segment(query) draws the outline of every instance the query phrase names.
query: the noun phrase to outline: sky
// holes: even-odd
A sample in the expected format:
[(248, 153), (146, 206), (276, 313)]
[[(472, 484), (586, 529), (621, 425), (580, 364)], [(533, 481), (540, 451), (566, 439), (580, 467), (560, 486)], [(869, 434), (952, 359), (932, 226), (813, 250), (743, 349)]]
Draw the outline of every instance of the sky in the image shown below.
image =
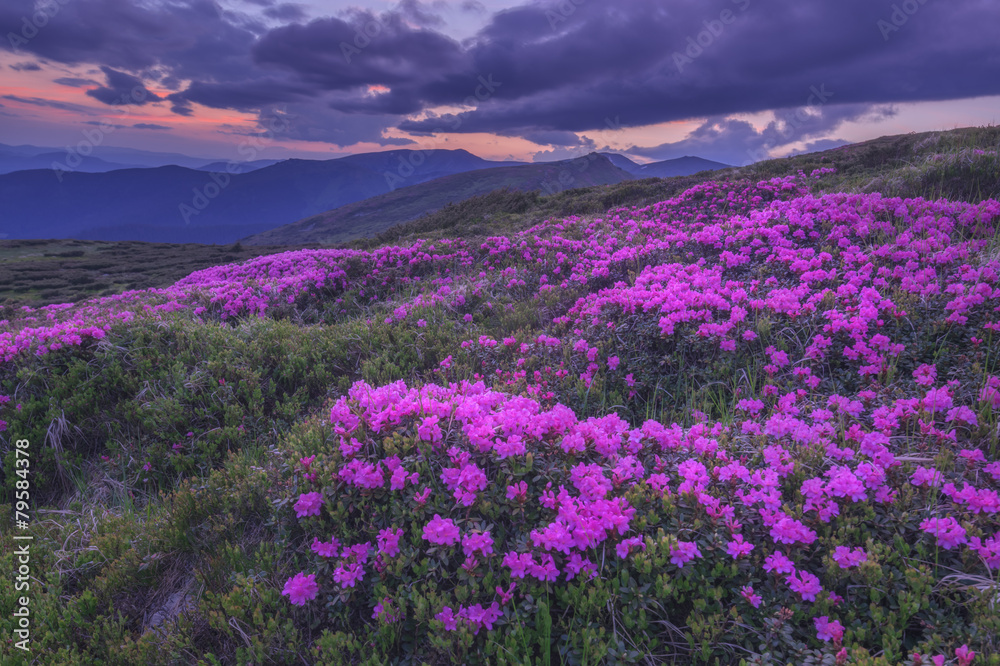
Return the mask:
[(612, 150), (642, 163), (693, 155), (737, 165), (894, 134), (996, 124), (1000, 118), (1000, 51), (996, 37), (1000, 6), (995, 0), (843, 0), (824, 2), (793, 0), (430, 0), (387, 0), (284, 2), (277, 0), (1, 0), (0, 5), (0, 143), (64, 147), (107, 145), (222, 159), (305, 157), (320, 159), (389, 149), (465, 149), (485, 158), (542, 161)]

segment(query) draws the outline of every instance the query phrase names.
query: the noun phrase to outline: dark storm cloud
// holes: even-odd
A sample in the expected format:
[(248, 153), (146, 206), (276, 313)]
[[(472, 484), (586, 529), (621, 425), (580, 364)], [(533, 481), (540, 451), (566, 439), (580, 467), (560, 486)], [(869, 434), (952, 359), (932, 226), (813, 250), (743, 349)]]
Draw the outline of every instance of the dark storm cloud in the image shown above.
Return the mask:
[(105, 104), (112, 105), (143, 105), (164, 99), (148, 90), (140, 79), (124, 72), (118, 71), (104, 65), (101, 69), (106, 77), (107, 85), (86, 91), (85, 94)]
[(266, 8), (263, 13), (269, 18), (281, 21), (291, 22), (304, 20), (308, 15), (302, 5), (290, 3), (281, 4)]
[(448, 73), (418, 89), (425, 102), (454, 102), (466, 93), (452, 85), (477, 73), (492, 73), (503, 85), (489, 102), (454, 117), (403, 123), (402, 129), (427, 131), (447, 120), (466, 132), (498, 132), (513, 127), (575, 131), (598, 129), (605, 118), (619, 115), (635, 126), (688, 118), (796, 107), (806, 104), (812, 87), (824, 85), (837, 93), (832, 103), (876, 103), (959, 98), (1000, 93), (1000, 65), (992, 29), (1000, 19), (1000, 5), (972, 0), (924, 5), (886, 40), (878, 21), (892, 19), (892, 5), (859, 0), (814, 5), (783, 0), (740, 0), (720, 9), (693, 2), (664, 3), (639, 1), (628, 4), (585, 3), (569, 13), (534, 5), (500, 13), (480, 34), (468, 54), (473, 66), (461, 75)]
[[(567, 149), (577, 145), (568, 133), (602, 131), (613, 117), (632, 127), (692, 118), (711, 118), (690, 140), (709, 147), (729, 138), (764, 150), (778, 141), (811, 140), (880, 104), (1000, 95), (1000, 61), (995, 44), (995, 27), (1000, 21), (1000, 3), (972, 0), (948, 2), (845, 0), (835, 3), (804, 3), (798, 0), (723, 0), (711, 5), (696, 0), (608, 2), (577, 0), (535, 2), (495, 13), (476, 36), (461, 43), (444, 34), (437, 4), (405, 0), (382, 14), (356, 9), (306, 22), (299, 5), (262, 0), (247, 0), (273, 19), (291, 23), (270, 29), (259, 15), (224, 11), (212, 0), (179, 0), (165, 4), (119, 0), (89, 0), (69, 3), (17, 51), (65, 64), (96, 64), (122, 75), (156, 81), (173, 92), (168, 98), (175, 114), (196, 115), (198, 105), (261, 113), (283, 103), (298, 116), (300, 138), (319, 141), (379, 140), (385, 128), (397, 127), (418, 134), (442, 130), (517, 135)], [(751, 133), (733, 114), (810, 106), (814, 88), (834, 92), (790, 132), (780, 114), (774, 129)], [(0, 7), (0, 35), (18, 31), (34, 0), (6, 0)], [(401, 117), (445, 105), (466, 107), (462, 113), (413, 121)], [(663, 157), (682, 147), (669, 145), (634, 149), (636, 154)], [(92, 94), (105, 102), (122, 89), (110, 81)], [(459, 5), (471, 12), (483, 8), (474, 0)]]
[(246, 74), (250, 65), (249, 50), (256, 37), (254, 29), (265, 30), (237, 14), (224, 12), (214, 0), (181, 0), (169, 3), (137, 2), (130, 0), (91, 0), (57, 3), (58, 11), (28, 39), (11, 42), (9, 35), (22, 35), (24, 18), (34, 16), (35, 0), (4, 0), (0, 5), (0, 34), (9, 38), (0, 40), (0, 47), (66, 64), (95, 64), (135, 73), (157, 66), (182, 79), (198, 80), (205, 75), (224, 80)]

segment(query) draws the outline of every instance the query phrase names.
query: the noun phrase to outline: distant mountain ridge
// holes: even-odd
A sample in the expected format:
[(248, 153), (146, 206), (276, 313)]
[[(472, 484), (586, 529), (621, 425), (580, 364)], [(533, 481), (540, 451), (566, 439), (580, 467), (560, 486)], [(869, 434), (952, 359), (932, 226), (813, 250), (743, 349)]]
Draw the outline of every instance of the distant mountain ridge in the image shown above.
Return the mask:
[(555, 162), (525, 164), (459, 173), (408, 187), (358, 202), (242, 239), (243, 243), (253, 245), (296, 245), (312, 243), (336, 243), (377, 234), (393, 226), (409, 221), (453, 203), (504, 188), (520, 191), (540, 191), (545, 195), (579, 187), (614, 184), (633, 179), (632, 175), (616, 166), (604, 155), (592, 153), (583, 157)]
[(174, 242), (229, 243), (247, 235), (286, 224), (351, 203), (458, 172), (508, 166), (503, 162), (491, 162), (461, 150), (397, 150), (322, 161), (290, 159), (246, 173), (210, 172), (176, 166), (119, 170), (102, 173), (62, 173), (57, 179), (51, 169), (16, 172), (0, 176), (0, 235), (12, 238), (69, 238)]
[[(531, 164), (483, 159), (465, 150), (420, 150), (402, 149), (352, 155), (328, 160), (299, 159), (208, 162), (185, 155), (96, 146), (92, 154), (74, 161), (77, 171), (53, 171), (52, 164), (65, 163), (67, 154), (33, 146), (0, 146), (0, 170), (12, 164), (33, 164), (39, 168), (0, 174), (0, 238), (74, 238), (91, 240), (226, 244), (250, 236), (255, 243), (336, 242), (382, 231), (470, 197), (504, 188), (550, 195), (573, 187), (617, 183), (627, 179), (684, 175), (725, 165), (691, 156), (642, 166), (621, 155), (595, 153), (572, 160)], [(307, 233), (301, 230), (309, 224), (268, 235), (269, 231), (318, 216), (326, 220)], [(134, 160), (143, 164), (127, 164), (113, 160)], [(151, 165), (173, 160), (184, 164)]]
[(719, 170), (733, 166), (698, 157), (688, 156), (642, 165), (636, 163), (622, 155), (610, 153), (602, 153), (616, 166), (640, 178), (657, 177), (661, 178), (693, 175), (698, 172)]

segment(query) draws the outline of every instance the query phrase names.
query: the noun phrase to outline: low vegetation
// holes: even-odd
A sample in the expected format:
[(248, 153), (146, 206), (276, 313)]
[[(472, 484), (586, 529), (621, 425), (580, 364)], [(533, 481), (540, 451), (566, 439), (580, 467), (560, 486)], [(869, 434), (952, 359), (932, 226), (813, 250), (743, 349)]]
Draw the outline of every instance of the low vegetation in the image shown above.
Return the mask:
[[(161, 288), (106, 296), (65, 306), (9, 308), (0, 324), (0, 445), (3, 495), (0, 569), (14, 571), (15, 535), (32, 535), (31, 654), (0, 644), (5, 664), (661, 664), (1000, 664), (1000, 346), (1000, 184), (994, 127), (929, 137), (892, 138), (719, 174), (566, 192), (550, 197), (503, 191), (445, 209), (372, 242), (218, 262)], [(31, 518), (26, 529), (13, 527), (20, 476), (16, 440), (29, 441)], [(16, 592), (0, 588), (0, 631), (12, 637)]]

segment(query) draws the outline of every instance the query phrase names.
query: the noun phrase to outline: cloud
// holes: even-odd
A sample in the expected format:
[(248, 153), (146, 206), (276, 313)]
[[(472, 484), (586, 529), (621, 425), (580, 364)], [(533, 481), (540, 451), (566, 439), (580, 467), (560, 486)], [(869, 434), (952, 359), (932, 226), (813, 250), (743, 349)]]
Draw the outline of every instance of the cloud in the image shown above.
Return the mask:
[(140, 79), (124, 72), (118, 71), (106, 66), (100, 67), (107, 80), (107, 85), (86, 91), (85, 94), (107, 105), (136, 105), (141, 106), (153, 102), (162, 101), (162, 98), (149, 91)]
[(463, 0), (460, 6), (461, 11), (479, 14), (482, 14), (488, 12), (486, 6), (478, 0)]
[(116, 124), (105, 121), (84, 121), (83, 125), (84, 124), (92, 125), (97, 126), (104, 128), (108, 128), (121, 129), (127, 127), (126, 125)]
[[(89, 0), (69, 3), (19, 51), (54, 63), (99, 65), (109, 81), (87, 94), (109, 105), (145, 81), (172, 91), (168, 98), (173, 113), (196, 117), (199, 106), (262, 114), (282, 104), (296, 115), (295, 136), (347, 145), (360, 141), (385, 141), (382, 134), (394, 127), (414, 134), (483, 132), (536, 139), (553, 148), (577, 149), (568, 135), (604, 129), (613, 117), (634, 128), (692, 118), (711, 119), (685, 143), (636, 148), (661, 156), (691, 146), (724, 153), (723, 141), (740, 141), (738, 151), (774, 148), (793, 135), (808, 142), (837, 127), (837, 115), (906, 102), (959, 99), (1000, 94), (1000, 58), (996, 58), (995, 27), (1000, 20), (1000, 3), (970, 0), (923, 4), (898, 30), (885, 33), (878, 22), (890, 19), (891, 6), (860, 0), (804, 4), (797, 0), (742, 0), (711, 6), (697, 0), (632, 0), (620, 3), (537, 0), (488, 15), (480, 32), (461, 42), (449, 36), (438, 4), (404, 0), (385, 13), (356, 8), (307, 21), (300, 4), (253, 0), (244, 12), (213, 0), (172, 0), (168, 3)], [(822, 111), (785, 136), (784, 110), (806, 106), (814, 88), (825, 86), (833, 94)], [(0, 4), (0, 34), (20, 31), (22, 18), (34, 11), (34, 0), (6, 0)], [(773, 129), (756, 132), (734, 116), (776, 110), (779, 116)], [(486, 11), (484, 3), (474, 0), (459, 3), (460, 11)], [(445, 107), (464, 107), (453, 115), (435, 113)], [(146, 103), (160, 99), (146, 87)]]
[(3, 96), (4, 99), (35, 106), (52, 108), (87, 115), (93, 115), (92, 111), (86, 107), (72, 103), (33, 97), (24, 97), (8, 94)]
[(302, 21), (308, 16), (302, 4), (284, 3), (277, 5), (267, 7), (263, 13), (269, 18), (281, 21)]
[(851, 142), (841, 139), (823, 139), (816, 141), (807, 143), (802, 149), (797, 149), (790, 152), (789, 156), (801, 155), (816, 152), (824, 151), (840, 147), (848, 144)]
[(650, 147), (631, 146), (626, 153), (659, 161), (693, 155), (734, 165), (742, 165), (768, 158), (783, 147), (833, 132), (847, 122), (863, 120), (875, 123), (896, 113), (892, 107), (858, 104), (805, 107), (777, 110), (775, 118), (759, 131), (749, 121), (723, 116), (709, 118), (682, 140)]
[(173, 130), (173, 127), (158, 124), (150, 123), (134, 123), (132, 126), (133, 128), (145, 130)]
[(15, 63), (7, 66), (11, 69), (17, 71), (37, 71), (41, 70), (40, 65), (34, 62), (23, 62), (21, 63)]
[[(468, 91), (442, 82), (472, 81), (476, 72), (491, 73), (503, 84), (490, 101), (454, 117), (463, 132), (498, 132), (516, 128), (583, 131), (599, 128), (606, 117), (621, 116), (629, 125), (640, 126), (676, 120), (797, 107), (805, 103), (812, 87), (827, 85), (837, 103), (874, 104), (1000, 94), (1000, 64), (988, 26), (1000, 20), (1000, 5), (968, 0), (947, 5), (928, 4), (886, 43), (876, 26), (884, 7), (860, 0), (805, 6), (786, 0), (776, 0), (767, 7), (754, 3), (723, 26), (719, 11), (693, 1), (665, 3), (637, 0), (626, 5), (606, 3), (563, 4), (573, 12), (559, 10), (557, 5), (533, 4), (498, 13), (477, 37), (466, 55), (472, 66), (462, 73), (447, 72), (418, 91), (425, 104), (455, 103)], [(688, 63), (676, 64), (675, 54), (684, 55), (691, 39), (706, 30), (705, 21), (723, 28), (718, 36), (708, 35), (707, 45)], [(403, 130), (428, 131), (448, 118), (432, 116), (424, 120), (403, 122)]]
[(61, 77), (53, 80), (54, 83), (65, 86), (77, 88), (90, 85), (98, 85), (97, 82), (91, 79), (72, 77)]

